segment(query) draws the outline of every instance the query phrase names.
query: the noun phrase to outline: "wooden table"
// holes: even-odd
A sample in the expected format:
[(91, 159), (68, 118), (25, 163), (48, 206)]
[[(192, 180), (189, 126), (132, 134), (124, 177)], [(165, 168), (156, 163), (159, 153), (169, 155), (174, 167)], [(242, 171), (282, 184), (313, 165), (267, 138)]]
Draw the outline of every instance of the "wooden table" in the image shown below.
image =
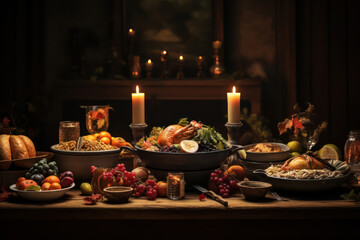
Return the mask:
[(240, 231), (242, 237), (263, 237), (280, 239), (286, 238), (296, 239), (302, 237), (321, 238), (326, 237), (344, 237), (352, 227), (357, 228), (360, 221), (360, 203), (342, 200), (336, 195), (312, 198), (305, 197), (300, 200), (289, 197), (290, 201), (275, 201), (270, 194), (264, 202), (247, 202), (241, 194), (234, 195), (228, 200), (229, 204), (227, 208), (216, 202), (209, 199), (200, 203), (198, 199), (199, 193), (187, 193), (185, 200), (174, 201), (164, 198), (158, 198), (154, 201), (150, 201), (143, 197), (138, 199), (134, 198), (126, 204), (111, 204), (105, 201), (99, 202), (95, 205), (84, 205), (83, 198), (78, 191), (71, 191), (62, 199), (49, 203), (33, 203), (17, 198), (10, 201), (0, 203), (0, 209), (1, 229), (5, 232), (10, 229), (16, 231), (18, 224), (25, 224), (29, 227), (47, 226), (41, 230), (50, 233), (56, 223), (58, 228), (69, 233), (75, 232), (82, 228), (85, 235), (94, 236), (98, 234), (102, 236), (96, 229), (117, 229), (125, 236), (133, 237), (133, 234), (157, 235), (156, 239), (161, 239), (177, 232), (172, 238), (180, 239), (205, 236), (216, 237), (230, 237)]

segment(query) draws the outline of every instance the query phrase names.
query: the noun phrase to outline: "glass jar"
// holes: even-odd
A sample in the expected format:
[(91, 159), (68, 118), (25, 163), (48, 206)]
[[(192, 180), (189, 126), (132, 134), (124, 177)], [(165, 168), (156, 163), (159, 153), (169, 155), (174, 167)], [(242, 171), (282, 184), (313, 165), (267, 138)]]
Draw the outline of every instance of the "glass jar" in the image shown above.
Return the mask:
[(347, 141), (346, 141), (344, 150), (346, 163), (350, 166), (352, 172), (356, 173), (360, 173), (360, 130), (356, 130), (354, 131), (350, 131), (348, 137)]
[(180, 172), (176, 173), (169, 172), (167, 178), (167, 183), (168, 187), (167, 192), (167, 197), (170, 199), (175, 200), (182, 199), (185, 195), (185, 190), (184, 173)]
[(90, 134), (99, 133), (102, 131), (107, 131), (109, 124), (109, 109), (113, 109), (108, 105), (92, 105), (90, 106), (81, 106), (81, 108), (85, 108), (86, 110), (86, 125), (87, 129)]
[(61, 121), (59, 125), (59, 143), (71, 141), (77, 141), (80, 136), (80, 126), (79, 122), (73, 121)]

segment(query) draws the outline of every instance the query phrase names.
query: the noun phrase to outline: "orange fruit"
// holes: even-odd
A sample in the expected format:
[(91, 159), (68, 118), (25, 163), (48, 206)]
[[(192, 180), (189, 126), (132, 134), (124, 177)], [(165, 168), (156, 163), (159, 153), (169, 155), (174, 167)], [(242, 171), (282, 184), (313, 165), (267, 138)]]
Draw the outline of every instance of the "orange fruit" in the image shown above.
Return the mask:
[(104, 137), (108, 137), (110, 140), (111, 138), (112, 137), (110, 133), (105, 131), (103, 131), (99, 133), (99, 139), (103, 138)]
[(101, 139), (100, 137), (100, 141), (108, 145), (111, 143), (111, 138), (107, 137), (102, 137)]
[(93, 136), (97, 138), (95, 139), (99, 139), (99, 133), (94, 133)]
[(167, 197), (167, 189), (168, 185), (167, 183), (163, 181), (159, 181), (157, 184), (157, 193), (159, 197)]
[(113, 138), (111, 145), (112, 143), (112, 145), (120, 148), (121, 147), (127, 145), (127, 143), (124, 139), (120, 137), (115, 137), (117, 138)]
[(59, 183), (55, 182), (51, 183), (49, 190), (56, 190), (61, 189), (61, 185)]
[(238, 165), (234, 165), (229, 168), (228, 169), (225, 173), (232, 176), (238, 180), (240, 181), (244, 180), (245, 176), (245, 172), (242, 166)]
[(91, 141), (95, 141), (98, 139), (93, 135), (88, 135), (83, 137), (86, 138), (84, 139)]
[(45, 183), (47, 182), (52, 184), (53, 183), (59, 183), (60, 185), (60, 180), (57, 176), (53, 175), (50, 176), (49, 175), (46, 179), (45, 177), (44, 183)]
[(18, 190), (19, 188), (19, 184), (23, 181), (27, 180), (25, 177), (21, 177), (17, 179), (16, 186)]
[(42, 184), (41, 190), (44, 191), (50, 190), (51, 184), (52, 183), (46, 182)]

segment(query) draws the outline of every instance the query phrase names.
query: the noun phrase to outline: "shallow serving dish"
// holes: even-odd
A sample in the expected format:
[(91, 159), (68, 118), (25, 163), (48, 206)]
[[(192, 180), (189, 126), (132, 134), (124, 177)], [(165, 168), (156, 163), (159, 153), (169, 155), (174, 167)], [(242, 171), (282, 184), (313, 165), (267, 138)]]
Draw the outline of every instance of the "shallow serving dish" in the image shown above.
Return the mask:
[(51, 146), (51, 150), (55, 153), (54, 160), (55, 160), (60, 171), (61, 172), (68, 170), (74, 172), (74, 177), (76, 181), (87, 181), (91, 180), (90, 168), (92, 165), (100, 167), (109, 168), (115, 167), (117, 163), (119, 163), (120, 152), (120, 148), (118, 149), (99, 151), (70, 151), (60, 150), (56, 148), (58, 144)]
[(232, 148), (225, 149), (225, 150), (209, 152), (191, 153), (184, 153), (162, 152), (155, 152), (144, 150), (137, 146), (133, 149), (126, 146), (121, 148), (129, 150), (135, 153), (141, 160), (145, 162), (146, 166), (152, 168), (161, 170), (174, 171), (193, 171), (214, 169), (220, 167), (221, 163), (229, 156), (236, 153), (239, 150), (244, 148), (239, 145), (233, 145)]
[(280, 178), (267, 175), (264, 169), (259, 169), (254, 171), (255, 174), (259, 175), (261, 180), (272, 184), (274, 188), (281, 190), (290, 191), (312, 192), (317, 191), (323, 191), (333, 189), (341, 186), (345, 182), (349, 179), (350, 175), (351, 174), (347, 174), (340, 177), (323, 179), (298, 179)]
[(243, 181), (239, 183), (238, 184), (238, 185), (242, 192), (246, 200), (248, 200), (255, 201), (264, 199), (269, 190), (272, 186), (271, 184), (265, 182), (257, 181)]
[(16, 188), (16, 184), (14, 184), (10, 186), (10, 190), (16, 192), (18, 196), (24, 199), (30, 200), (33, 201), (49, 201), (58, 199), (62, 197), (71, 189), (75, 186), (74, 182), (70, 187), (57, 190), (41, 191), (29, 191), (19, 190)]
[(246, 153), (246, 160), (254, 161), (259, 162), (270, 162), (281, 161), (286, 159), (290, 157), (289, 156), (290, 148), (285, 144), (274, 142), (266, 142), (269, 144), (273, 144), (278, 146), (281, 147), (282, 151), (280, 152), (252, 152), (246, 151), (249, 149), (253, 147), (257, 144), (260, 144), (258, 143), (252, 144), (244, 146)]
[(111, 186), (113, 187), (108, 187), (104, 189), (103, 188), (103, 193), (106, 198), (107, 198), (109, 202), (120, 203), (127, 202), (132, 195), (133, 193), (133, 188), (129, 187), (121, 186)]

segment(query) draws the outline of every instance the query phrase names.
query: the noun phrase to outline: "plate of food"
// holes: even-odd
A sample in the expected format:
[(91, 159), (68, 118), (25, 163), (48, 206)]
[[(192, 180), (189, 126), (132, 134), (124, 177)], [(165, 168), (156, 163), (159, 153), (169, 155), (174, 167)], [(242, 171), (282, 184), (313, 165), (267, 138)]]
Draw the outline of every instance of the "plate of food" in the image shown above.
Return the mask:
[(336, 188), (340, 186), (349, 179), (350, 175), (349, 172), (350, 170), (347, 164), (339, 160), (321, 160), (309, 155), (304, 154), (290, 159), (283, 164), (272, 165), (266, 169), (258, 169), (254, 171), (262, 180), (271, 183), (275, 189), (290, 191), (322, 191)]
[(287, 159), (289, 156), (290, 148), (285, 144), (280, 143), (276, 142), (269, 142), (265, 143), (257, 143), (244, 146), (246, 153), (246, 160), (260, 162), (270, 162), (281, 161)]
[(70, 189), (74, 188), (75, 184), (73, 182), (70, 187), (53, 190), (41, 191), (43, 190), (37, 191), (31, 191), (21, 190), (17, 189), (16, 183), (10, 186), (10, 190), (14, 191), (21, 198), (33, 201), (49, 201), (58, 199), (64, 196)]
[(161, 170), (191, 171), (206, 170), (218, 168), (225, 159), (243, 148), (244, 147), (236, 145), (231, 146), (227, 142), (215, 129), (200, 122), (193, 121), (189, 122), (186, 118), (180, 120), (178, 124), (171, 125), (164, 128), (158, 127), (153, 128), (149, 136), (146, 136), (139, 141), (133, 149), (125, 146), (121, 147), (133, 151), (148, 167)]

